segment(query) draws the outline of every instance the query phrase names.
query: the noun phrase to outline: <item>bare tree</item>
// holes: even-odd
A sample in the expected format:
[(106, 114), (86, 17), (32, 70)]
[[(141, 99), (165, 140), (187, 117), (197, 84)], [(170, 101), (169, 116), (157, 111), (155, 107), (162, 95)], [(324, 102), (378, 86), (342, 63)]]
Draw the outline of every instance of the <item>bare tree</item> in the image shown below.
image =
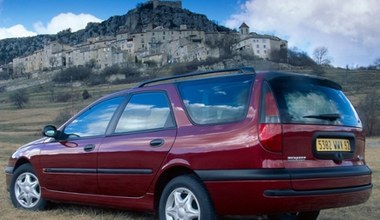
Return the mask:
[(329, 65), (331, 63), (331, 59), (328, 55), (328, 48), (323, 46), (319, 47), (318, 47), (314, 50), (313, 55), (314, 61), (319, 65)]
[(29, 102), (29, 96), (25, 89), (20, 89), (15, 92), (11, 94), (10, 93), (9, 99), (13, 104), (16, 108), (21, 109)]
[(378, 109), (380, 108), (380, 104), (379, 100), (380, 98), (380, 94), (375, 91), (373, 91), (368, 94), (367, 94), (363, 100), (361, 100), (358, 106), (358, 110), (361, 118), (363, 122), (363, 125), (367, 135), (370, 136), (378, 135), (380, 132), (378, 127), (380, 124), (380, 119), (378, 116)]
[(375, 67), (380, 68), (380, 58), (377, 58), (374, 63)]
[(15, 75), (17, 78), (23, 75), (25, 71), (25, 68), (24, 63), (18, 63), (16, 67)]

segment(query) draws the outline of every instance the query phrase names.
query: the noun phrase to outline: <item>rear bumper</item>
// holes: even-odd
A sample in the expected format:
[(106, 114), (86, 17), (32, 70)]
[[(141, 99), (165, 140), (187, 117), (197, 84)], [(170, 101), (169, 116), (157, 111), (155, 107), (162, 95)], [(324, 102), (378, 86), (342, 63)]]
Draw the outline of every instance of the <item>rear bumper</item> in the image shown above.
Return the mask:
[(316, 169), (316, 168), (292, 169), (267, 169), (245, 170), (229, 170), (219, 171), (204, 170), (196, 172), (204, 182), (209, 192), (217, 212), (222, 215), (251, 215), (290, 212), (319, 210), (323, 209), (349, 206), (364, 203), (370, 196), (372, 188), (371, 179), (371, 170), (366, 166), (353, 166), (349, 167), (343, 167)]

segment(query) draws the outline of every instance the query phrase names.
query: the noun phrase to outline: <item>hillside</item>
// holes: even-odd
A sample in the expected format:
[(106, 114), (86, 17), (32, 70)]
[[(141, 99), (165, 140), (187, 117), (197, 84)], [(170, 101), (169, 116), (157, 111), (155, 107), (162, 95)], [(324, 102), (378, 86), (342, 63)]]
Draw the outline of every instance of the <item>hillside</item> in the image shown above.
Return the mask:
[(159, 26), (172, 29), (179, 29), (180, 25), (186, 24), (188, 28), (196, 30), (202, 30), (206, 32), (218, 32), (216, 31), (230, 32), (231, 30), (225, 27), (215, 24), (215, 22), (209, 20), (205, 15), (194, 13), (188, 10), (180, 8), (174, 8), (166, 6), (160, 6), (154, 9), (152, 3), (148, 3), (144, 4), (140, 4), (134, 9), (130, 10), (127, 14), (119, 16), (114, 16), (100, 23), (88, 23), (85, 29), (72, 33), (70, 29), (61, 31), (55, 35), (40, 35), (32, 37), (5, 39), (0, 41), (0, 63), (7, 63), (12, 62), (13, 58), (31, 54), (35, 51), (43, 48), (43, 46), (52, 41), (57, 41), (64, 44), (73, 45), (85, 42), (89, 38), (103, 36), (116, 36), (117, 33), (122, 32), (136, 33), (141, 32), (149, 27), (153, 28)]

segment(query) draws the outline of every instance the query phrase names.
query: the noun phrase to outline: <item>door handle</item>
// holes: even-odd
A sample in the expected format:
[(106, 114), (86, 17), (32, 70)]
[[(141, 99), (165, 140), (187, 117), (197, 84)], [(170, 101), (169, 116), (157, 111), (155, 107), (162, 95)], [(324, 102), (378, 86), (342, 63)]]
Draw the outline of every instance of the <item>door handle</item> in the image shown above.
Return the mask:
[(89, 152), (93, 151), (95, 149), (95, 145), (93, 144), (89, 144), (84, 146), (84, 151)]
[(160, 147), (161, 146), (166, 142), (162, 139), (155, 139), (151, 141), (150, 144), (151, 147)]

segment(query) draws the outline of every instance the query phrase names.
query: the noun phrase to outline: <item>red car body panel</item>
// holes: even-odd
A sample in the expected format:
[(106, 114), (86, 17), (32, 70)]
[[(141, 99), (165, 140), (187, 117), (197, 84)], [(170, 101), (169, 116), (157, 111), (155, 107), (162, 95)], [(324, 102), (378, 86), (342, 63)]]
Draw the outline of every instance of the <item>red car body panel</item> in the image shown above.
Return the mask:
[[(282, 152), (273, 152), (264, 147), (260, 140), (260, 114), (262, 83), (266, 80), (264, 72), (255, 74), (246, 117), (236, 122), (212, 125), (196, 125), (190, 119), (175, 84), (166, 84), (134, 89), (112, 95), (117, 96), (147, 91), (164, 91), (168, 96), (176, 123), (176, 128), (138, 133), (112, 135), (69, 142), (49, 142), (47, 138), (41, 143), (31, 145), (27, 151), (20, 150), (11, 158), (8, 166), (16, 168), (21, 157), (32, 164), (41, 183), (43, 197), (52, 200), (152, 211), (156, 209), (159, 196), (163, 186), (159, 185), (162, 179), (172, 177), (171, 170), (185, 170), (197, 175), (207, 189), (217, 213), (223, 215), (246, 215), (304, 211), (347, 206), (363, 203), (369, 198), (371, 191), (371, 170), (365, 165), (364, 156), (365, 137), (361, 127), (289, 124), (280, 124)], [(340, 161), (329, 159), (317, 159), (313, 150), (314, 137), (319, 131), (331, 134), (349, 134), (355, 137), (353, 156)], [(163, 140), (163, 144), (158, 147), (151, 147), (152, 140)], [(93, 150), (86, 152), (85, 147), (93, 144)], [(9, 185), (12, 173), (7, 173), (7, 185)]]
[[(95, 171), (97, 168), (97, 156), (96, 152), (100, 145), (103, 138), (92, 138), (91, 140), (87, 139), (65, 142), (61, 142), (45, 143), (41, 148), (41, 153), (38, 159), (40, 161), (39, 166), (35, 166), (37, 171), (41, 176), (41, 186), (50, 190), (66, 192), (71, 192), (87, 194), (94, 194), (98, 193), (97, 180), (97, 175)], [(95, 146), (94, 151), (88, 152), (84, 152), (84, 147), (91, 144)], [(77, 169), (87, 170), (85, 172), (76, 172)]]
[(294, 212), (315, 210), (316, 207), (323, 209), (326, 208), (343, 207), (362, 203), (368, 200), (371, 190), (368, 189), (350, 193), (345, 193), (321, 195), (287, 196), (267, 196), (263, 195), (264, 191), (270, 188), (283, 189), (289, 189), (291, 186), (289, 182), (285, 180), (283, 181), (274, 180), (270, 181), (263, 180), (261, 181), (241, 181), (207, 182), (206, 185), (214, 202), (214, 205), (218, 213), (227, 215), (257, 215), (269, 213), (275, 213)]
[[(98, 153), (98, 180), (99, 194), (104, 195), (127, 197), (142, 197), (146, 194), (153, 179), (159, 170), (162, 164), (173, 144), (176, 134), (176, 129), (171, 129), (171, 130), (152, 132), (141, 134), (122, 135), (113, 137), (106, 137)], [(161, 139), (166, 142), (160, 147), (150, 147), (150, 140)]]

